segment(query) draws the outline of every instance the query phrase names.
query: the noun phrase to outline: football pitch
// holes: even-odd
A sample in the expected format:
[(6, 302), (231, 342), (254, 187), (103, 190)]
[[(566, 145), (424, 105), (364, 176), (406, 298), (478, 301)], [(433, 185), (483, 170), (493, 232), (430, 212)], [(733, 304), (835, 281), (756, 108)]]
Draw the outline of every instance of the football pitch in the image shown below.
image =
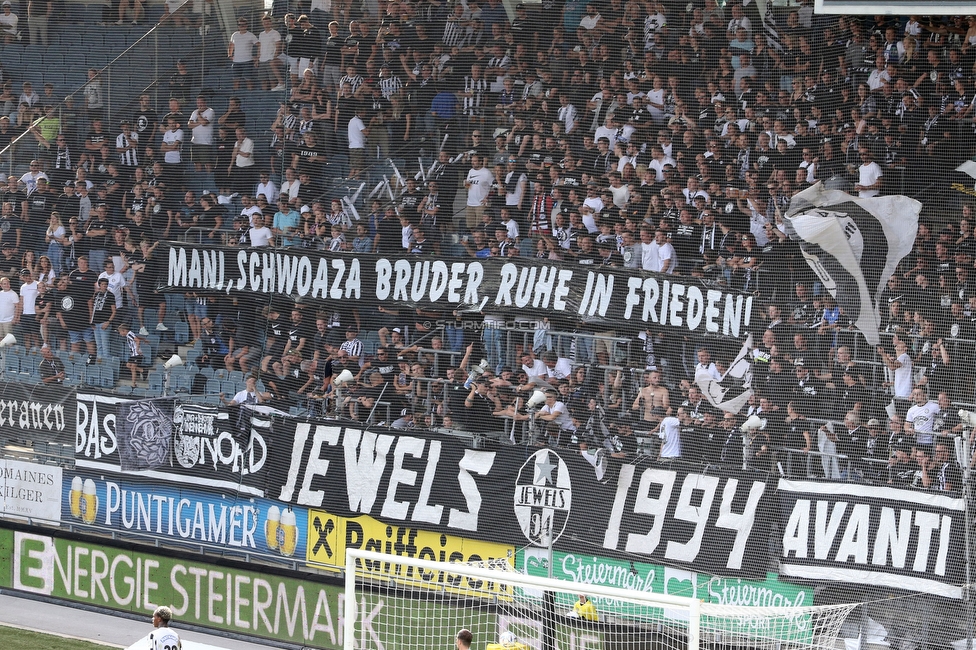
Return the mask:
[(10, 627), (0, 625), (0, 646), (7, 650), (102, 650), (121, 647), (116, 645), (96, 643)]

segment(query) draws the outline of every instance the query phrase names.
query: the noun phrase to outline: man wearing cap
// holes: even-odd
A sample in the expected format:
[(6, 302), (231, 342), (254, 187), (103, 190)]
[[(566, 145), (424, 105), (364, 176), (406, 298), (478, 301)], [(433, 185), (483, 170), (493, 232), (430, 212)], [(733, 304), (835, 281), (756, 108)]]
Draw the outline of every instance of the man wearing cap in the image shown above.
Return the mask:
[(353, 364), (360, 365), (364, 347), (362, 341), (357, 338), (358, 331), (355, 326), (350, 325), (346, 330), (346, 340), (341, 344), (337, 353), (338, 357), (343, 365), (348, 365)]
[(154, 611), (152, 621), (155, 630), (149, 635), (149, 639), (152, 646), (151, 650), (181, 650), (181, 642), (177, 633), (169, 627), (172, 617), (172, 610), (166, 606), (160, 606)]

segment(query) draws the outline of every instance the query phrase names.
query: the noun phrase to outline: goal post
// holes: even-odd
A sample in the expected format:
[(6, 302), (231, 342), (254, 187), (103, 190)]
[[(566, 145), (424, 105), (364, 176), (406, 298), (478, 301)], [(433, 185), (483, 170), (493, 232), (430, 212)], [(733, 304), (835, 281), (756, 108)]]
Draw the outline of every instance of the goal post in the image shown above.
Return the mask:
[(471, 629), (475, 639), (471, 650), (697, 650), (702, 647), (815, 650), (833, 649), (841, 626), (856, 604), (802, 607), (748, 607), (711, 604), (692, 598), (525, 575), (500, 560), (474, 564), (440, 562), (351, 549), (346, 551), (343, 639), (344, 650), (449, 650), (459, 629)]

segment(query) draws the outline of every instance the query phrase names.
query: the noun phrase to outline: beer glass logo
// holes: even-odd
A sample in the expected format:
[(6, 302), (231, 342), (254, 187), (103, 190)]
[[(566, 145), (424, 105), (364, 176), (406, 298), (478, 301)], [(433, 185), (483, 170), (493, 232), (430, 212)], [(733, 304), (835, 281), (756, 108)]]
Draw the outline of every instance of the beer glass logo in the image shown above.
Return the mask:
[(279, 537), (280, 527), (280, 509), (274, 505), (269, 507), (265, 524), (265, 533), (267, 546), (271, 550), (277, 550), (280, 545)]
[(83, 522), (87, 524), (93, 524), (96, 518), (98, 509), (98, 498), (96, 494), (96, 487), (94, 481), (89, 478), (84, 481), (83, 489), (80, 506), (81, 517)]
[(296, 516), (293, 510), (290, 508), (281, 513), (278, 537), (280, 552), (285, 556), (292, 556), (296, 550), (298, 533)]
[(70, 512), (73, 517), (77, 519), (81, 519), (81, 503), (83, 487), (83, 482), (80, 476), (75, 476), (71, 482), (71, 488), (69, 494), (69, 502)]

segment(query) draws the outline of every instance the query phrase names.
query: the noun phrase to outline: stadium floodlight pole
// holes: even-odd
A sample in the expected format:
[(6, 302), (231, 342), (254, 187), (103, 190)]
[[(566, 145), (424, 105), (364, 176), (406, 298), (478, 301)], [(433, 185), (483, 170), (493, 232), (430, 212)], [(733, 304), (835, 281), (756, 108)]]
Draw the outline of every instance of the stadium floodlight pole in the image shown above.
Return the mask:
[[(344, 581), (345, 587), (343, 641), (343, 648), (353, 648), (358, 614), (358, 604), (355, 598), (357, 563), (367, 561), (381, 564), (390, 561), (392, 556), (376, 552), (349, 548), (346, 552)], [(687, 650), (700, 650), (700, 629), (701, 603), (699, 599), (654, 592), (653, 599), (656, 606), (671, 605), (688, 609), (689, 617)], [(480, 578), (488, 582), (498, 580), (498, 572), (481, 566), (463, 565), (413, 558), (409, 558), (409, 565), (426, 571), (450, 573), (462, 566), (466, 577)], [(537, 577), (514, 572), (505, 574), (506, 581), (527, 589), (551, 591), (564, 591), (568, 584), (565, 580)], [(630, 602), (634, 600), (633, 590), (594, 584), (586, 585), (588, 595)]]

